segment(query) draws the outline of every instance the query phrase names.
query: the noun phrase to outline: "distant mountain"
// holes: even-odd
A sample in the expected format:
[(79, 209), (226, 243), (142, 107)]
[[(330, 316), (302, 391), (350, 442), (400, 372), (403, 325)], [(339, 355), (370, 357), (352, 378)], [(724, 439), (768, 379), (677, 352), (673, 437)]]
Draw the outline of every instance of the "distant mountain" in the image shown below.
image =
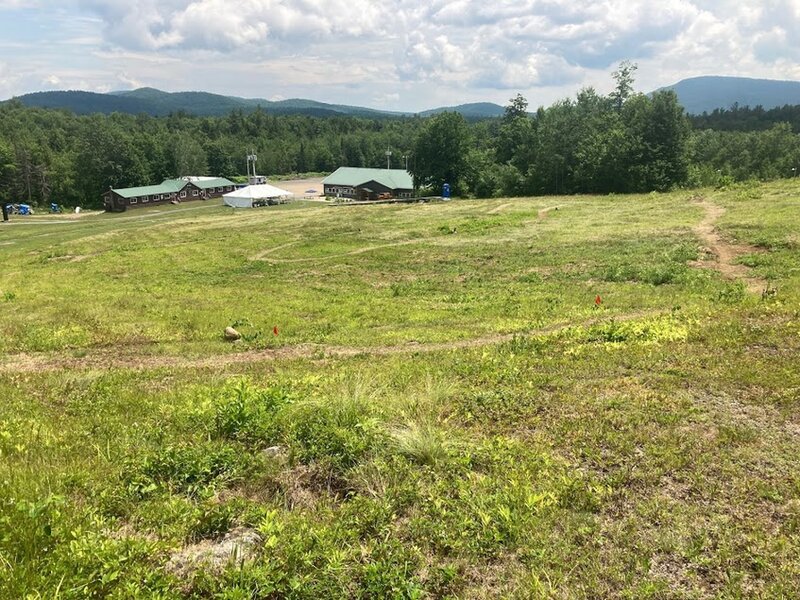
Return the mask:
[(443, 107), (421, 112), (420, 116), (426, 117), (444, 112), (457, 112), (468, 118), (491, 118), (503, 115), (505, 109), (497, 104), (496, 103), (474, 103), (466, 104), (450, 107)]
[[(292, 99), (277, 101), (261, 99), (248, 99), (202, 92), (181, 92), (171, 93), (151, 88), (141, 88), (136, 90), (111, 92), (107, 94), (78, 91), (59, 91), (31, 93), (15, 98), (27, 106), (70, 110), (76, 114), (109, 113), (117, 112), (135, 114), (143, 113), (155, 116), (163, 116), (173, 113), (181, 112), (201, 116), (223, 116), (235, 110), (251, 111), (259, 107), (269, 114), (282, 115), (302, 115), (323, 117), (340, 116), (352, 116), (370, 118), (379, 118), (413, 116), (414, 113), (383, 111), (361, 107), (331, 104), (303, 99)], [(488, 103), (479, 103), (431, 110), (419, 114), (426, 116), (448, 110), (460, 112), (467, 118), (483, 118), (499, 116), (503, 111), (502, 107)]]
[(800, 105), (800, 82), (734, 77), (707, 76), (687, 79), (661, 89), (675, 91), (679, 100), (689, 114), (701, 114), (718, 108), (727, 109), (734, 105), (755, 107), (759, 105), (766, 109), (789, 105)]

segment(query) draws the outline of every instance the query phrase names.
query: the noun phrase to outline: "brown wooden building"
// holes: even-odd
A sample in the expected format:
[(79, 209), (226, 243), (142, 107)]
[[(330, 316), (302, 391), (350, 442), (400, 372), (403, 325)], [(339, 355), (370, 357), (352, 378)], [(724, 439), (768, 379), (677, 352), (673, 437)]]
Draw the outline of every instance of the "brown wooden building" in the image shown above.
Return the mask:
[(340, 197), (358, 200), (373, 200), (386, 197), (397, 198), (413, 198), (413, 179), (407, 171), (400, 169), (377, 169), (346, 167), (341, 167), (323, 180), (324, 194), (330, 197)]
[(191, 178), (169, 179), (157, 185), (130, 188), (110, 189), (103, 195), (105, 211), (124, 211), (130, 208), (170, 202), (181, 202), (193, 200), (207, 200), (213, 198), (218, 198), (234, 189), (234, 183), (224, 178)]

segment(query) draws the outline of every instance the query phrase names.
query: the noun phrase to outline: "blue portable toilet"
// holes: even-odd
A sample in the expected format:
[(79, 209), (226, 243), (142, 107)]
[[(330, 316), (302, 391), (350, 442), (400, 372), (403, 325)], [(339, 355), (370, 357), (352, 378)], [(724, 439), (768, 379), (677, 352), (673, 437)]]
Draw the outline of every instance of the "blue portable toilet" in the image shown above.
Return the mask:
[(444, 183), (443, 186), (442, 193), (442, 197), (445, 198), (450, 198), (451, 196), (451, 191), (450, 184), (448, 183)]
[(30, 215), (31, 213), (31, 209), (30, 205), (24, 204), (20, 204), (19, 207), (19, 214), (22, 215)]

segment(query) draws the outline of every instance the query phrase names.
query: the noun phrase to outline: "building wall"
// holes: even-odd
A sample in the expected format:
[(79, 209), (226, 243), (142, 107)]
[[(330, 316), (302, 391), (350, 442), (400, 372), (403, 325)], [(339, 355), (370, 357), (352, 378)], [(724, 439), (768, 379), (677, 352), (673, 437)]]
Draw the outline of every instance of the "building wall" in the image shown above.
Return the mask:
[(324, 195), (333, 197), (356, 198), (356, 190), (354, 186), (334, 185), (324, 184)]
[[(375, 181), (371, 181), (358, 185), (349, 186), (324, 184), (324, 195), (331, 197), (339, 197), (362, 200), (368, 200), (377, 198), (378, 194), (391, 193), (394, 198), (409, 198), (413, 197), (413, 190), (409, 189), (391, 189)], [(373, 193), (367, 192), (365, 188), (371, 189)]]
[(162, 204), (176, 200), (180, 202), (220, 198), (223, 194), (235, 190), (233, 185), (215, 187), (204, 190), (189, 181), (180, 191), (163, 194), (150, 194), (128, 198), (124, 198), (111, 189), (103, 195), (105, 211), (121, 212), (129, 208)]

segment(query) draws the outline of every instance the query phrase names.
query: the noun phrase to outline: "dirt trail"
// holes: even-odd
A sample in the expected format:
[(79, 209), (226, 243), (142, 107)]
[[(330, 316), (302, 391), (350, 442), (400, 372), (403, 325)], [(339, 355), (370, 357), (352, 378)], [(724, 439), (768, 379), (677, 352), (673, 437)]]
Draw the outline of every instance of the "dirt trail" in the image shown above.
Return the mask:
[(554, 210), (559, 210), (559, 206), (550, 206), (552, 207), (547, 207), (542, 209), (538, 211), (538, 218), (541, 219), (545, 219), (550, 212)]
[(491, 215), (500, 213), (506, 209), (512, 206), (512, 202), (508, 202), (497, 205), (489, 210), (485, 213)]
[(702, 198), (697, 202), (705, 211), (704, 217), (694, 229), (695, 233), (702, 239), (707, 251), (712, 257), (713, 263), (709, 264), (702, 261), (694, 262), (693, 266), (703, 267), (708, 266), (712, 267), (728, 279), (743, 281), (750, 292), (761, 293), (768, 287), (768, 283), (765, 279), (755, 276), (750, 268), (735, 261), (742, 255), (762, 252), (759, 248), (745, 244), (736, 244), (726, 241), (717, 230), (715, 225), (719, 218), (725, 213), (725, 209)]
[(190, 358), (174, 355), (138, 355), (134, 353), (126, 353), (118, 347), (91, 350), (80, 358), (44, 353), (7, 356), (0, 366), (0, 372), (43, 372), (73, 369), (109, 370), (114, 369), (189, 368), (214, 368), (284, 359), (312, 359), (345, 358), (362, 355), (383, 356), (436, 352), (484, 347), (507, 342), (515, 338), (524, 338), (555, 333), (571, 327), (587, 327), (612, 320), (621, 322), (663, 314), (664, 311), (637, 311), (626, 314), (607, 317), (600, 316), (575, 323), (563, 322), (521, 332), (487, 335), (475, 338), (445, 342), (416, 343), (412, 342), (397, 345), (352, 347), (321, 344), (302, 344), (271, 349), (255, 350), (196, 358)]

